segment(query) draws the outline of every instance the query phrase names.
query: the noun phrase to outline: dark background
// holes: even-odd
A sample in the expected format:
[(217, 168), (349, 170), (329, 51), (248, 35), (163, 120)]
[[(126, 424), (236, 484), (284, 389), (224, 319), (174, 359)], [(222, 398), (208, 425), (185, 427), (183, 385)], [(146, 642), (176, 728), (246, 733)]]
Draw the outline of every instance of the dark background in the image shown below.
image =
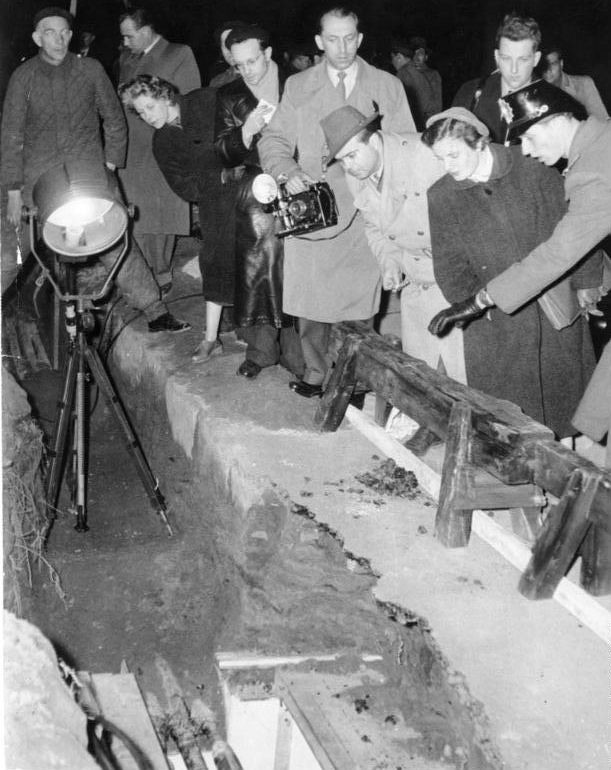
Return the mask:
[[(349, 4), (359, 14), (365, 38), (361, 51), (364, 57), (378, 66), (389, 68), (388, 54), (392, 36), (425, 35), (432, 50), (431, 64), (441, 72), (444, 86), (444, 102), (449, 103), (461, 82), (492, 70), (495, 31), (504, 14), (513, 10), (535, 18), (542, 28), (543, 44), (559, 41), (565, 52), (565, 70), (573, 74), (590, 74), (594, 79), (607, 106), (611, 109), (611, 0), (529, 0), (525, 3), (506, 0), (359, 0)], [(157, 16), (159, 31), (172, 41), (189, 43), (197, 57), (205, 85), (208, 70), (218, 53), (211, 34), (216, 26), (226, 18), (260, 22), (270, 30), (277, 60), (283, 47), (288, 40), (313, 42), (316, 19), (333, 1), (322, 3), (315, 0), (181, 0), (145, 0), (141, 3)], [(67, 0), (0, 0), (1, 13), (0, 24), (0, 97), (3, 97), (8, 78), (23, 56), (31, 56), (36, 51), (30, 37), (32, 19), (37, 9), (53, 3), (68, 8)], [(123, 0), (78, 0), (77, 28), (89, 28), (97, 33), (96, 53), (107, 67), (111, 66), (119, 45), (118, 18), (125, 8)]]

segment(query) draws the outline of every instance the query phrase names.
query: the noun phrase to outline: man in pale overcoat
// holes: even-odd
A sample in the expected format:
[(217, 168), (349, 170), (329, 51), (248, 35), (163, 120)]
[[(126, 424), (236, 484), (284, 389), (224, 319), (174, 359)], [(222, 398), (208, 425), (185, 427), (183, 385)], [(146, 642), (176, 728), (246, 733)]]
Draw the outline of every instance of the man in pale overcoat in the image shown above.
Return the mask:
[[(134, 226), (134, 234), (164, 294), (169, 290), (172, 278), (171, 263), (177, 235), (188, 235), (190, 231), (190, 218), (189, 205), (171, 190), (153, 157), (152, 148), (153, 128), (128, 109), (128, 149), (125, 169), (119, 173), (128, 202), (137, 206), (137, 215)], [(201, 86), (199, 70), (192, 51), (188, 46), (169, 42), (156, 32), (153, 23), (145, 9), (133, 8), (120, 17), (120, 30), (125, 50), (120, 58), (119, 82), (125, 83), (142, 74), (155, 75), (172, 83), (184, 94)]]
[(432, 309), (441, 310), (447, 304), (435, 280), (431, 250), (427, 198), (427, 189), (445, 173), (444, 166), (423, 144), (418, 133), (397, 134), (377, 130), (378, 115), (365, 116), (349, 105), (337, 109), (320, 122), (331, 154), (344, 169), (355, 206), (363, 215), (368, 243), (378, 263), (384, 290), (401, 291), (401, 315), (402, 345), (405, 352), (424, 361), (433, 368), (442, 367), (448, 375), (462, 382), (466, 381), (461, 329), (456, 329), (443, 338), (431, 338), (426, 326)]
[(356, 15), (342, 9), (334, 9), (322, 15), (316, 44), (326, 54), (320, 63), (287, 79), (282, 100), (258, 146), (260, 159), (264, 170), (276, 177), (286, 176), (286, 189), (291, 195), (305, 190), (308, 184), (324, 176), (335, 193), (339, 211), (338, 225), (306, 237), (288, 238), (285, 242), (284, 285), (284, 311), (299, 318), (299, 331), (306, 367), (303, 380), (290, 382), (290, 387), (300, 395), (308, 397), (320, 395), (329, 366), (329, 345), (331, 324), (346, 320), (369, 320), (378, 312), (381, 291), (378, 265), (367, 243), (362, 217), (358, 216), (342, 168), (336, 164), (326, 169), (328, 151), (319, 121), (335, 109), (347, 103), (367, 114), (377, 110), (382, 116), (382, 127), (391, 131), (414, 131), (415, 127), (401, 82), (395, 77), (368, 64), (356, 54), (362, 39)]

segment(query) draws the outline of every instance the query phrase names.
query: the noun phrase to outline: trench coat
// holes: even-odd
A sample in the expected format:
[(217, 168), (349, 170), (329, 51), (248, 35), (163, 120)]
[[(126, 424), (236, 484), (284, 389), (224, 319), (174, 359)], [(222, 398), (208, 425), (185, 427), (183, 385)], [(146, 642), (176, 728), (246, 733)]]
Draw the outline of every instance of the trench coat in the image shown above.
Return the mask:
[[(128, 126), (128, 145), (126, 166), (119, 175), (128, 202), (138, 207), (133, 229), (136, 234), (150, 233), (188, 235), (190, 228), (189, 205), (172, 191), (153, 157), (152, 148), (153, 128), (147, 124), (132, 111), (128, 109), (126, 113)], [(192, 51), (188, 46), (171, 43), (161, 37), (149, 52), (141, 56), (128, 53), (121, 54), (119, 76), (120, 82), (127, 82), (142, 74), (155, 75), (171, 82), (184, 94), (201, 86), (199, 71)]]
[(170, 188), (185, 201), (197, 202), (199, 207), (199, 220), (202, 237), (199, 256), (200, 268), (203, 281), (203, 294), (206, 300), (225, 305), (233, 305), (234, 287), (234, 261), (235, 203), (228, 186), (221, 183), (222, 164), (214, 146), (214, 120), (216, 101), (216, 89), (208, 87), (194, 90), (177, 98), (180, 111), (180, 126), (167, 124), (153, 133), (153, 154)]
[[(562, 177), (554, 170), (523, 156), (519, 147), (507, 148), (491, 144), (494, 162), (491, 178), (486, 182), (456, 181), (447, 174), (429, 189), (429, 210), (434, 269), (440, 287), (449, 302), (461, 300), (477, 291), (485, 282), (550, 235), (566, 208), (563, 193)], [(570, 420), (594, 368), (594, 352), (587, 321), (581, 316), (570, 326), (558, 331), (552, 326), (538, 302), (533, 302), (511, 316), (496, 308), (467, 326), (464, 332), (465, 357), (468, 384), (493, 396), (514, 402), (529, 416), (551, 428), (559, 438), (575, 434)], [(601, 278), (600, 262), (595, 270), (585, 265), (576, 281), (576, 287), (597, 286)]]
[[(267, 324), (278, 327), (290, 324), (282, 309), (283, 269), (283, 241), (276, 237), (277, 223), (272, 213), (264, 210), (252, 193), (252, 182), (260, 172), (258, 146), (262, 134), (254, 135), (250, 148), (245, 146), (242, 139), (241, 127), (252, 110), (256, 108), (258, 100), (240, 77), (217, 90), (217, 104), (215, 120), (215, 147), (226, 169), (233, 169), (235, 173), (226, 175), (235, 207), (235, 274), (234, 319), (237, 326), (246, 327)], [(283, 84), (280, 79), (280, 91)]]
[(447, 304), (435, 280), (432, 257), (427, 198), (427, 189), (445, 174), (444, 166), (422, 142), (418, 133), (399, 134), (379, 132), (383, 145), (383, 173), (379, 191), (371, 179), (359, 180), (348, 174), (345, 178), (354, 197), (354, 204), (363, 214), (367, 239), (381, 272), (394, 265), (400, 268), (408, 282), (401, 292), (401, 323), (403, 350), (436, 368), (441, 357), (448, 375), (462, 382), (466, 381), (461, 330), (456, 328), (443, 338), (433, 337), (427, 330), (429, 317)]
[[(381, 290), (378, 266), (366, 241), (363, 218), (358, 215), (340, 163), (331, 164), (323, 175), (326, 153), (324, 134), (318, 121), (345, 103), (329, 78), (324, 60), (317, 65), (288, 78), (280, 104), (259, 143), (258, 148), (263, 169), (277, 178), (300, 168), (317, 181), (324, 175), (334, 192), (339, 210), (339, 220), (336, 226), (313, 233), (307, 237), (291, 237), (285, 240), (284, 285), (284, 309), (286, 313), (320, 322), (368, 319), (378, 311)], [(373, 67), (357, 56), (358, 68), (356, 83), (346, 102), (368, 116), (377, 110), (382, 116), (382, 129), (390, 131), (414, 131), (415, 127), (401, 82), (396, 77)]]

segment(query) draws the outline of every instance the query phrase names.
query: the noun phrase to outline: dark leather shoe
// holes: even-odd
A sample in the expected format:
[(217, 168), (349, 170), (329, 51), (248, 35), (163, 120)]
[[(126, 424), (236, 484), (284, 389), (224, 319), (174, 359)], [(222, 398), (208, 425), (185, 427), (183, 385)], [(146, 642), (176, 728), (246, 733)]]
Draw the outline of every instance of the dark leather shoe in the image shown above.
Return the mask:
[(261, 371), (262, 367), (252, 361), (248, 360), (244, 360), (238, 369), (236, 373), (249, 379), (253, 379), (257, 377)]
[(323, 391), (321, 385), (313, 385), (299, 380), (289, 382), (289, 388), (299, 395), (306, 398), (319, 397), (322, 395)]
[(192, 328), (188, 322), (177, 319), (168, 312), (167, 312), (150, 322), (148, 325), (149, 332), (155, 333), (164, 331), (173, 333), (182, 332)]

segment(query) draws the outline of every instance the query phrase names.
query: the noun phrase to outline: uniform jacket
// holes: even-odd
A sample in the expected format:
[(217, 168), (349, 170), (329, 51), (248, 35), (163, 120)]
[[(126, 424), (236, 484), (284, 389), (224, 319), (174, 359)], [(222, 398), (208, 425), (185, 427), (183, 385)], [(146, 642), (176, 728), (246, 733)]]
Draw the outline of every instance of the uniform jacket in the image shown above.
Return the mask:
[(592, 78), (588, 76), (581, 76), (569, 75), (563, 72), (560, 87), (575, 98), (584, 105), (588, 114), (596, 117), (603, 121), (609, 118), (608, 113), (603, 103), (597, 88)]
[(547, 239), (519, 261), (520, 257), (516, 254), (511, 265), (487, 284), (488, 291), (497, 306), (507, 313), (511, 313), (536, 296), (577, 264), (604, 238), (611, 233), (611, 122), (601, 122), (597, 118), (591, 117), (580, 124), (569, 150), (568, 163), (565, 173), (564, 192), (569, 208)]
[[(566, 209), (561, 175), (522, 154), (520, 148), (491, 145), (494, 161), (491, 177), (487, 182), (456, 181), (447, 174), (429, 189), (429, 209), (434, 267), (438, 284), (449, 302), (461, 300), (474, 293), (490, 277), (502, 272), (516, 257), (527, 253), (550, 234)], [(484, 317), (469, 324), (464, 331), (465, 358), (468, 384), (489, 394), (518, 404), (526, 414), (550, 427), (561, 437), (572, 434), (570, 418), (579, 401), (594, 367), (594, 353), (587, 323), (581, 317), (572, 325), (560, 331), (553, 328), (537, 302), (532, 302), (517, 313), (508, 315), (494, 308)], [(597, 275), (584, 278), (585, 285), (597, 285), (600, 280), (600, 264)]]
[[(138, 211), (134, 226), (135, 233), (162, 233), (188, 234), (190, 225), (189, 206), (170, 189), (153, 156), (152, 149), (152, 138), (154, 130), (129, 109), (127, 113), (128, 129), (128, 150), (126, 166), (120, 175), (128, 201), (136, 205)], [(171, 82), (184, 94), (200, 87), (201, 81), (194, 55), (188, 46), (171, 43), (161, 37), (150, 51), (142, 56), (126, 53), (121, 56), (119, 76), (121, 82), (127, 82), (141, 74), (155, 75)]]
[(100, 63), (96, 59), (81, 58), (69, 52), (58, 66), (46, 63), (39, 54), (27, 61), (15, 70), (9, 82), (3, 109), (1, 139), (1, 181), (10, 189), (23, 189), (25, 205), (31, 205), (31, 190), (40, 175), (54, 166), (71, 159), (82, 159), (106, 161), (121, 167), (125, 161), (127, 131), (120, 103), (112, 86)]
[[(366, 319), (378, 312), (380, 287), (378, 266), (367, 244), (362, 217), (358, 216), (341, 165), (336, 163), (327, 168), (326, 178), (335, 194), (339, 211), (339, 221), (337, 226), (313, 233), (308, 239), (288, 238), (285, 243), (284, 309), (287, 313), (321, 322)], [(323, 132), (318, 122), (344, 102), (329, 78), (324, 61), (287, 79), (282, 101), (258, 144), (263, 169), (277, 178), (300, 167), (314, 179), (319, 180), (323, 175), (323, 160), (327, 153)], [(387, 131), (415, 131), (402, 83), (395, 77), (368, 64), (358, 56), (358, 71), (356, 83), (346, 101), (368, 116), (377, 109), (382, 116), (382, 128)]]

